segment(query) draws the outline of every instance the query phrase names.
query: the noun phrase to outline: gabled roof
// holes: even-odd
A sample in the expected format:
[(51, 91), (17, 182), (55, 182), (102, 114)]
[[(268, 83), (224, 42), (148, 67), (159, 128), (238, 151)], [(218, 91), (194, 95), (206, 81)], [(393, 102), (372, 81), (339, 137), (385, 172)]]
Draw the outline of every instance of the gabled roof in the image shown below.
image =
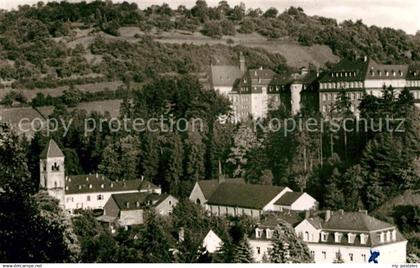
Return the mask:
[(212, 65), (211, 68), (211, 85), (214, 87), (222, 86), (223, 87), (233, 87), (233, 86), (237, 79), (239, 79), (242, 77), (242, 73), (239, 67), (238, 66), (230, 65)]
[(291, 205), (303, 195), (305, 193), (299, 192), (287, 192), (279, 198), (275, 203), (277, 205), (285, 206), (289, 206)]
[(211, 205), (215, 205), (235, 207), (245, 208), (262, 209), (280, 193), (285, 189), (285, 187), (281, 187), (265, 185), (243, 184), (222, 183), (213, 193), (208, 200), (207, 204)]
[(40, 158), (42, 159), (60, 157), (64, 157), (64, 155), (63, 153), (57, 144), (53, 139), (50, 139), (50, 140), (44, 149), (41, 153)]
[(343, 59), (330, 70), (324, 73), (319, 80), (320, 83), (327, 82), (355, 81), (364, 81), (365, 77), (368, 67), (369, 61), (352, 61), (345, 59)]
[[(197, 182), (205, 198), (208, 200), (213, 193), (219, 186), (219, 181), (215, 179), (213, 180), (200, 180)], [(225, 179), (224, 183), (243, 184), (245, 183), (244, 179), (240, 178), (234, 178), (230, 179)]]
[(107, 192), (134, 191), (143, 191), (150, 192), (160, 188), (150, 182), (140, 180), (113, 181), (110, 180), (103, 175), (97, 174), (92, 175), (82, 175), (70, 176), (66, 177), (65, 184), (65, 193), (68, 194), (96, 193)]
[(370, 60), (369, 63), (367, 72), (366, 76), (366, 80), (379, 79), (393, 80), (396, 79), (405, 79), (407, 75), (408, 69), (408, 65), (389, 65), (379, 64), (372, 60)]
[(364, 212), (343, 212), (337, 211), (339, 212), (333, 212), (328, 221), (324, 221), (322, 224), (323, 229), (328, 230), (343, 230), (361, 232), (369, 232), (389, 228), (393, 228), (393, 225), (379, 220), (373, 217), (368, 215)]
[(274, 228), (278, 226), (281, 221), (284, 221), (288, 223), (293, 227), (300, 223), (303, 219), (298, 212), (294, 211), (290, 211), (286, 212), (278, 212), (267, 214), (264, 215), (264, 217), (258, 225), (259, 227), (264, 228)]
[(316, 217), (311, 217), (306, 219), (312, 226), (319, 230), (320, 229), (322, 229), (322, 219), (318, 216), (314, 216)]
[(126, 193), (124, 194), (112, 194), (111, 196), (117, 205), (119, 209), (124, 211), (131, 210), (138, 210), (150, 207), (154, 207), (158, 205), (163, 201), (171, 195), (165, 194), (160, 195), (152, 193)]
[(414, 63), (409, 66), (407, 76), (407, 80), (420, 80), (420, 63)]

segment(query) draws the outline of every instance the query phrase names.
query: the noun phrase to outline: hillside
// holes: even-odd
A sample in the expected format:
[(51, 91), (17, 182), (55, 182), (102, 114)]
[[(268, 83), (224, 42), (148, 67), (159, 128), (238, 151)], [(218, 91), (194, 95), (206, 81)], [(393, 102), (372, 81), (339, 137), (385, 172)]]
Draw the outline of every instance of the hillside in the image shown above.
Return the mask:
[(77, 85), (117, 81), (121, 81), (125, 84), (146, 82), (159, 74), (201, 73), (209, 63), (237, 63), (238, 51), (244, 52), (250, 68), (262, 66), (279, 71), (310, 65), (321, 67), (342, 57), (352, 58), (367, 55), (381, 62), (407, 62), (420, 60), (420, 37), (407, 35), (403, 32), (387, 28), (369, 27), (360, 22), (346, 21), (340, 24), (334, 19), (306, 15), (302, 9), (292, 7), (282, 13), (273, 8), (263, 12), (257, 9), (248, 9), (243, 5), (231, 7), (225, 2), (216, 7), (209, 7), (204, 1), (200, 0), (190, 9), (183, 7), (172, 9), (167, 5), (149, 7), (143, 10), (139, 9), (136, 4), (126, 2), (119, 4), (97, 1), (86, 3), (51, 2), (34, 6), (22, 6), (19, 10), (0, 13), (0, 84), (20, 89), (45, 88), (52, 89), (72, 84)]

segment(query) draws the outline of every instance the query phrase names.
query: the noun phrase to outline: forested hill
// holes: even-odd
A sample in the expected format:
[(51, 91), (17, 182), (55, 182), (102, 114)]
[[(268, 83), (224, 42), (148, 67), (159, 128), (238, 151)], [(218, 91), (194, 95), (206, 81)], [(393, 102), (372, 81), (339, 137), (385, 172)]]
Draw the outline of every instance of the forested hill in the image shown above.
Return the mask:
[[(127, 2), (115, 4), (110, 1), (96, 1), (89, 3), (52, 2), (45, 4), (41, 2), (34, 6), (22, 6), (16, 11), (0, 11), (0, 63), (14, 63), (13, 68), (0, 68), (0, 77), (17, 79), (32, 76), (35, 72), (46, 77), (54, 69), (58, 76), (83, 75), (90, 73), (101, 73), (107, 76), (112, 76), (107, 68), (115, 63), (114, 58), (131, 56), (121, 50), (116, 50), (105, 57), (90, 54), (83, 51), (84, 47), (76, 45), (67, 50), (60, 43), (63, 37), (75, 37), (85, 30), (89, 30), (90, 35), (102, 32), (112, 37), (120, 35), (120, 28), (130, 26), (138, 27), (145, 36), (158, 32), (183, 31), (187, 40), (190, 33), (199, 32), (214, 39), (241, 34), (260, 34), (269, 40), (283, 42), (297, 42), (305, 46), (320, 44), (329, 46), (337, 56), (351, 58), (367, 55), (382, 63), (400, 63), (420, 60), (420, 35), (407, 35), (404, 31), (365, 25), (362, 21), (346, 21), (339, 23), (334, 19), (317, 16), (307, 16), (301, 8), (292, 7), (282, 12), (274, 8), (263, 11), (259, 9), (247, 9), (245, 5), (229, 6), (228, 1), (221, 1), (217, 7), (209, 7), (205, 1), (198, 0), (192, 9), (181, 6), (174, 10), (166, 4), (151, 6), (143, 10), (138, 9), (136, 4)], [(171, 66), (161, 71), (189, 72), (197, 68), (194, 64), (200, 57), (200, 52), (192, 56), (197, 58), (179, 57), (175, 60), (170, 58), (184, 48), (177, 47), (168, 52), (169, 56), (166, 62), (162, 62), (160, 52), (164, 51), (167, 46), (158, 47), (152, 51), (159, 54), (152, 59)], [(138, 74), (118, 74), (126, 79), (141, 79)], [(133, 62), (119, 66), (122, 71), (131, 71)], [(129, 50), (129, 44), (118, 45), (123, 48)], [(105, 63), (91, 65), (92, 60)], [(144, 36), (136, 36), (144, 40)], [(187, 47), (183, 50), (191, 50)]]

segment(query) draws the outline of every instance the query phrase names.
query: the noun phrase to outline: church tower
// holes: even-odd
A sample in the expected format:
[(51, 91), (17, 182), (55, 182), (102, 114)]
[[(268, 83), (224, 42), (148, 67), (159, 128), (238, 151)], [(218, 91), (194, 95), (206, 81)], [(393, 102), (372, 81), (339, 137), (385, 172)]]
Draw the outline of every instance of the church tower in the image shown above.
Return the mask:
[(51, 139), (40, 155), (40, 188), (47, 190), (49, 195), (59, 200), (60, 206), (64, 207), (65, 183), (65, 173), (64, 160), (65, 158), (63, 153), (58, 146), (55, 141)]

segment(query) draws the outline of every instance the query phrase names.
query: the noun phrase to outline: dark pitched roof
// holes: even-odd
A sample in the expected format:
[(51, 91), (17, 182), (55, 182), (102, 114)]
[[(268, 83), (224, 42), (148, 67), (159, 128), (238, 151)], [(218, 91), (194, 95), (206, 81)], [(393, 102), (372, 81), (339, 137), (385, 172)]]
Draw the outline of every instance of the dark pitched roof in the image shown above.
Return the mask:
[(278, 226), (279, 222), (284, 221), (288, 223), (293, 227), (300, 223), (303, 219), (299, 213), (295, 211), (290, 211), (286, 212), (277, 212), (268, 214), (264, 214), (263, 218), (258, 225), (259, 227), (264, 228), (274, 228)]
[(126, 193), (124, 194), (112, 194), (111, 196), (114, 200), (120, 210), (135, 210), (147, 208), (156, 206), (170, 196), (169, 194), (164, 194), (160, 195), (151, 193)]
[(407, 76), (407, 80), (420, 80), (420, 63), (414, 63), (409, 66)]
[[(199, 180), (198, 183), (205, 198), (207, 199), (211, 198), (210, 197), (213, 193), (219, 186), (219, 181), (214, 179), (215, 180)], [(234, 178), (230, 179), (225, 179), (224, 183), (243, 184), (245, 183), (244, 179), (240, 178)]]
[(214, 205), (248, 208), (261, 209), (265, 206), (272, 200), (282, 191), (286, 188), (282, 187), (264, 185), (240, 184), (222, 183), (213, 193), (208, 200), (207, 204)]
[(67, 176), (65, 183), (66, 184), (65, 191), (66, 194), (96, 193), (105, 192), (131, 191), (142, 190), (146, 191), (150, 191), (160, 188), (148, 181), (136, 180), (116, 181), (112, 181), (102, 175), (96, 174), (94, 175), (85, 175)]
[(319, 80), (320, 83), (327, 82), (331, 82), (352, 81), (364, 81), (365, 77), (368, 67), (369, 61), (352, 61), (345, 59), (343, 59), (330, 70), (325, 72), (321, 76)]
[(111, 196), (117, 205), (120, 210), (136, 210), (144, 208), (146, 204), (147, 199), (150, 194), (151, 193), (126, 193), (124, 194), (112, 194)]
[(318, 216), (314, 216), (316, 217), (311, 217), (307, 219), (306, 220), (313, 226), (317, 229), (321, 229), (322, 227), (322, 223), (323, 219)]
[(301, 197), (304, 193), (296, 192), (286, 192), (285, 194), (278, 199), (275, 203), (276, 205), (289, 206), (293, 204), (297, 199)]
[(222, 86), (229, 87), (233, 87), (233, 86), (237, 79), (241, 78), (242, 77), (242, 73), (239, 67), (238, 66), (230, 65), (212, 65), (211, 68), (211, 83), (213, 87)]
[(53, 139), (50, 139), (50, 140), (44, 149), (41, 153), (40, 158), (43, 159), (54, 157), (64, 157), (64, 155), (63, 153), (57, 144)]
[(405, 79), (407, 75), (408, 69), (408, 65), (389, 65), (379, 64), (372, 60), (369, 63), (367, 72), (366, 77), (367, 80), (372, 79), (388, 79), (386, 80), (393, 79)]
[(333, 212), (329, 220), (322, 223), (323, 229), (328, 230), (343, 230), (365, 232), (369, 232), (393, 227), (393, 225), (379, 220), (371, 216), (370, 216), (363, 212), (343, 212), (337, 211), (339, 212)]

